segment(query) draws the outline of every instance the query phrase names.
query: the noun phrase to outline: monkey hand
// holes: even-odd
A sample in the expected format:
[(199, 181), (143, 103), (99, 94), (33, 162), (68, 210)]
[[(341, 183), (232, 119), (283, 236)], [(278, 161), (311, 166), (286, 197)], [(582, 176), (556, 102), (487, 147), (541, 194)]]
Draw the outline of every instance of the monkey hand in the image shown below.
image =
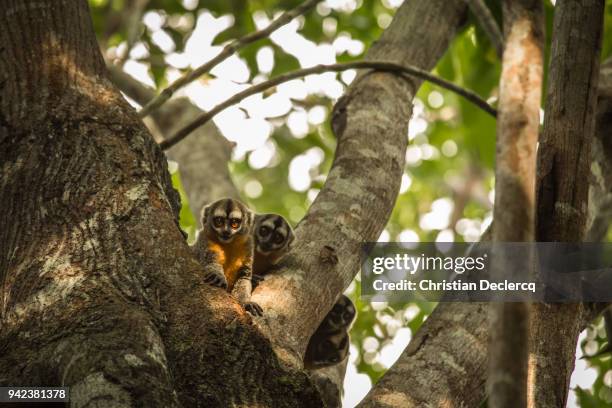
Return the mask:
[(246, 301), (243, 306), (245, 310), (254, 316), (262, 316), (263, 314), (263, 310), (261, 306), (256, 303), (251, 301)]
[(229, 286), (226, 278), (222, 270), (217, 270), (213, 268), (208, 268), (204, 276), (204, 281), (209, 284), (213, 286), (219, 287), (225, 289)]

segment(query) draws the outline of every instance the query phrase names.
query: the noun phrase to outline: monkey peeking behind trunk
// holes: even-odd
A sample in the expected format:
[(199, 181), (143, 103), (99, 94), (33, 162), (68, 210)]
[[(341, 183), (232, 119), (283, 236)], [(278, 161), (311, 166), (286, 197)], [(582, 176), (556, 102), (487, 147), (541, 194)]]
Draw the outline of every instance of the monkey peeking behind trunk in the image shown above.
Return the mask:
[(235, 199), (225, 198), (214, 202), (205, 207), (202, 214), (202, 228), (199, 232), (196, 241), (191, 247), (194, 253), (205, 269), (204, 281), (212, 285), (223, 288), (232, 294), (249, 314), (260, 316), (264, 313), (260, 305), (250, 300), (252, 289), (252, 272), (254, 252), (254, 246), (252, 231), (254, 217), (252, 212), (246, 205)]
[(342, 294), (336, 303), (330, 311), (325, 317), (309, 341), (304, 359), (304, 366), (308, 369), (315, 369), (329, 366), (337, 364), (343, 361), (349, 354), (350, 339), (348, 333), (355, 318), (356, 314), (356, 308), (352, 301), (346, 296)]

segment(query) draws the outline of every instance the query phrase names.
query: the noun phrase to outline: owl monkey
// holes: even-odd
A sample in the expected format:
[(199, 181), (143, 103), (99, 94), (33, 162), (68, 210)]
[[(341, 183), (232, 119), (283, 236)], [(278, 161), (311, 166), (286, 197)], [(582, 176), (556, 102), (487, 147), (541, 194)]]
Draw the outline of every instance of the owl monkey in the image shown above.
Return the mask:
[(252, 274), (254, 251), (254, 244), (252, 232), (254, 217), (253, 212), (244, 204), (236, 199), (224, 198), (207, 205), (203, 210), (201, 219), (202, 227), (198, 234), (196, 241), (191, 247), (194, 253), (205, 269), (204, 281), (212, 285), (223, 288), (230, 292), (246, 310), (253, 315), (260, 316), (263, 312), (261, 307), (256, 303), (251, 301), (252, 283)]
[(355, 318), (356, 314), (356, 308), (352, 301), (346, 296), (342, 294), (310, 339), (307, 348), (304, 359), (304, 367), (308, 369), (315, 369), (334, 365), (343, 361), (349, 354), (350, 339), (348, 333)]
[(285, 218), (277, 214), (267, 213), (269, 214), (256, 214), (254, 224), (253, 235), (255, 246), (255, 250), (253, 270), (253, 284), (255, 288), (267, 273), (269, 273), (277, 267), (281, 259), (287, 254), (294, 239), (294, 235), (293, 230)]

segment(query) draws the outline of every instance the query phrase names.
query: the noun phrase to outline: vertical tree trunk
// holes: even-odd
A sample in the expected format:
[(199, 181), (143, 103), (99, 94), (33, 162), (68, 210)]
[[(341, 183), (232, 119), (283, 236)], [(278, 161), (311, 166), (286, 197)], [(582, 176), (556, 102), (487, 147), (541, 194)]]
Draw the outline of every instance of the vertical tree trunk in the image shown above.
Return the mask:
[[(543, 6), (541, 0), (511, 0), (503, 2), (504, 28), (506, 41), (503, 53), (497, 133), (496, 175), (493, 235), (493, 242), (532, 242), (534, 238), (535, 190), (535, 156), (539, 127), (539, 116), (543, 70)], [(493, 306), (491, 328), (491, 361), (488, 383), (489, 405), (494, 408), (526, 406), (529, 306), (524, 302), (497, 303)], [(529, 270), (532, 266), (532, 257), (507, 262), (506, 248), (501, 246), (496, 248), (493, 265), (495, 278), (504, 279), (511, 266)]]
[(0, 385), (63, 385), (71, 387), (71, 402), (78, 407), (102, 401), (112, 406), (252, 406), (258, 404), (280, 406), (320, 406), (321, 400), (305, 372), (281, 365), (267, 340), (235, 301), (226, 293), (202, 282), (202, 268), (184, 241), (177, 224), (178, 196), (172, 187), (165, 158), (132, 109), (105, 77), (106, 71), (95, 40), (86, 1), (48, 0), (5, 1), (0, 12), (0, 51), (0, 72), (7, 74), (0, 112), (0, 161), (2, 165), (0, 243)]
[[(150, 278), (143, 273), (146, 263), (138, 237), (143, 231), (131, 224), (148, 199), (158, 204), (147, 213), (165, 212), (169, 215), (151, 225), (168, 230), (176, 240), (178, 231), (172, 218), (179, 206), (166, 172), (152, 172), (166, 162), (134, 115), (125, 115), (130, 109), (106, 79), (104, 63), (99, 55), (86, 1), (14, 1), (2, 2), (0, 39), (0, 72), (6, 75), (1, 106), (0, 161), (3, 167), (0, 207), (3, 214), (0, 230), (0, 357), (3, 385), (71, 385), (73, 404), (85, 404), (101, 399), (112, 401), (119, 406), (129, 406), (135, 393), (143, 405), (177, 405), (158, 325), (162, 316), (158, 307), (146, 307), (159, 299), (151, 290)], [(134, 235), (124, 235), (120, 227), (128, 229)], [(131, 376), (125, 374), (137, 370), (144, 374)]]
[[(559, 0), (556, 4), (544, 126), (538, 151), (537, 234), (538, 241), (581, 242), (584, 238), (587, 216), (590, 167), (591, 161), (590, 152), (595, 126), (595, 115), (604, 5), (604, 0)], [(569, 381), (574, 365), (576, 341), (581, 329), (583, 307), (579, 304), (539, 304), (533, 304), (530, 340), (530, 370), (528, 403), (533, 407), (556, 407), (565, 406), (569, 389)]]

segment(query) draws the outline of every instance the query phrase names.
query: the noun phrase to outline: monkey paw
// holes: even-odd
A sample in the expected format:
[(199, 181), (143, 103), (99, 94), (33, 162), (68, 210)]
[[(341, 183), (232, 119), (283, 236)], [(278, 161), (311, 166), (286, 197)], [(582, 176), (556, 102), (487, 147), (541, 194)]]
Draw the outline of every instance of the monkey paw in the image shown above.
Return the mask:
[(228, 285), (227, 281), (224, 275), (212, 272), (210, 272), (204, 277), (204, 281), (209, 284), (213, 286), (219, 287), (225, 289), (227, 289)]
[(244, 309), (252, 315), (255, 316), (262, 316), (263, 314), (263, 310), (261, 306), (254, 302), (249, 301), (244, 304)]

